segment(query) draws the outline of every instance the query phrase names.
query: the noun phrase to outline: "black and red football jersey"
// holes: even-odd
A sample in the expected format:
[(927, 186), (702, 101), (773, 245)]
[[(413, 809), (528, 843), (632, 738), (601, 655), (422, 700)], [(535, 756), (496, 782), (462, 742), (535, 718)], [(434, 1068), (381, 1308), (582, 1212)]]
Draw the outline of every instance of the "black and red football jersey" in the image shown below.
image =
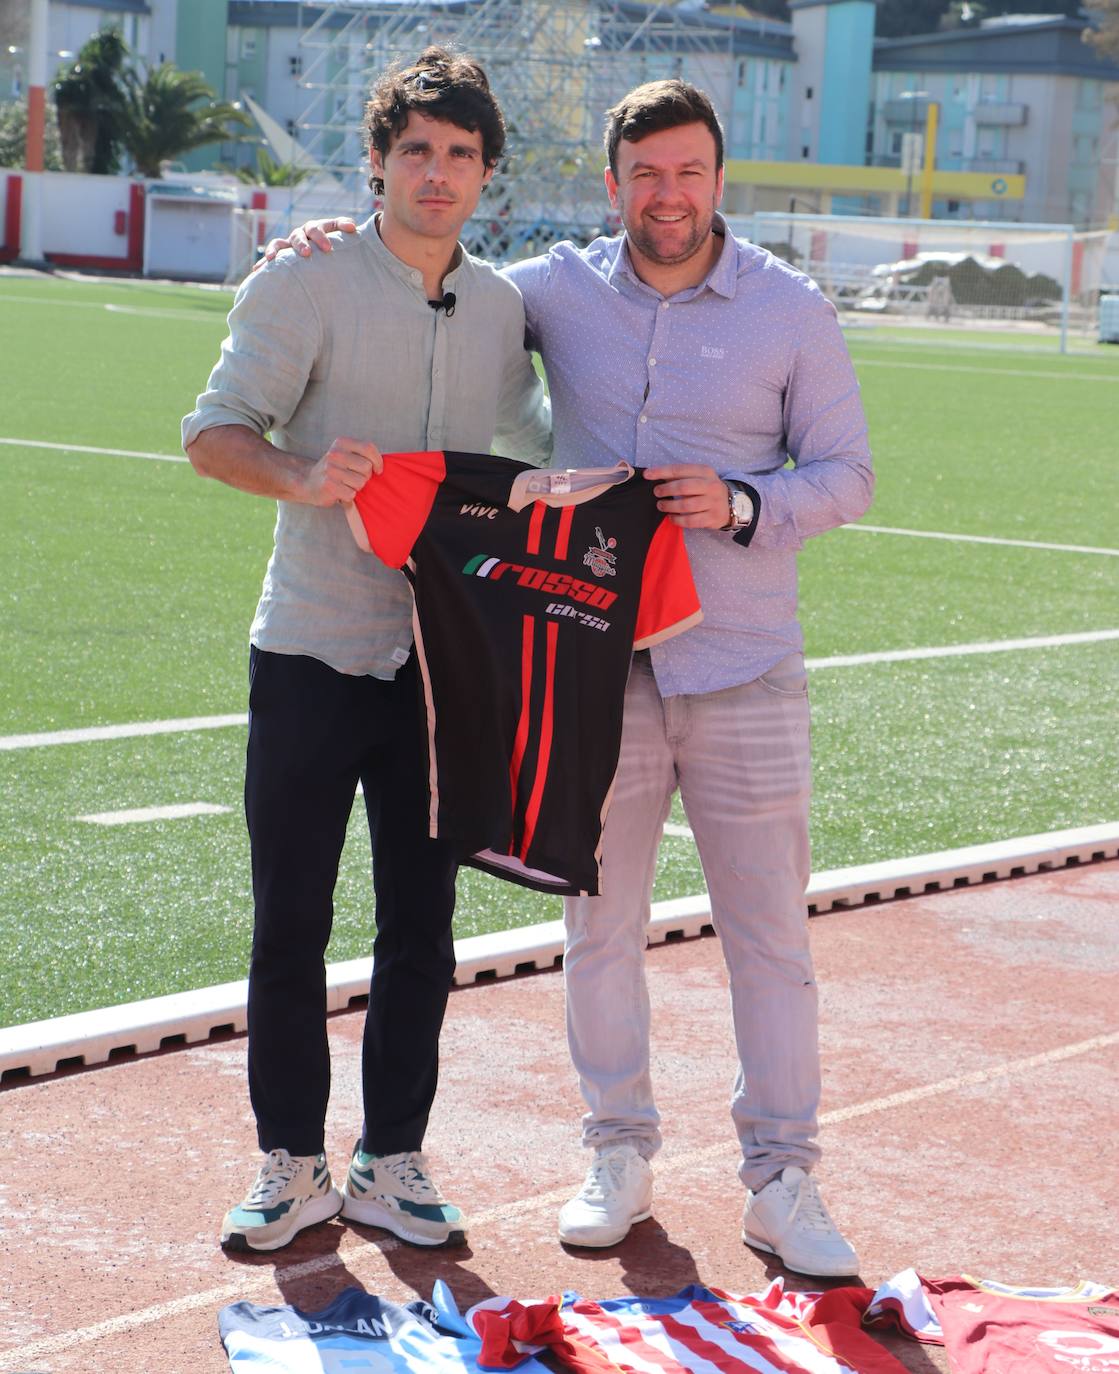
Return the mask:
[(471, 865), (545, 892), (598, 894), (601, 836), (618, 761), (624, 693), (632, 652), (680, 632), (702, 619), (681, 530), (657, 510), (651, 484), (628, 465), (575, 471), (537, 469), (509, 459), (449, 451), (385, 454), (384, 468), (358, 494), (348, 517), (358, 543), (407, 575), (414, 593), (413, 629), (427, 706), (431, 834), (448, 839)]

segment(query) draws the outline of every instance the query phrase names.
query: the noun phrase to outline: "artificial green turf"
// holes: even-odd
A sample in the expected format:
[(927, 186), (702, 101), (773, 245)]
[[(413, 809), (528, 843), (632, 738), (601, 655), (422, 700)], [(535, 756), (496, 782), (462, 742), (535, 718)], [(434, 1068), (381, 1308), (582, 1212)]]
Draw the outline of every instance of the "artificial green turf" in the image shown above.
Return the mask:
[[(0, 753), (0, 824), (7, 840), (0, 884), (0, 942), (8, 973), (0, 988), (0, 1025), (240, 978), (245, 972), (251, 929), (248, 851), (239, 805), (245, 730), (235, 728)], [(1099, 644), (1043, 652), (1029, 651), (814, 671), (811, 680), (814, 726), (813, 867), (818, 871), (1111, 820), (1119, 813), (1119, 789), (1113, 765), (1119, 734), (1105, 698), (1114, 669), (1115, 645)], [(347, 959), (369, 953), (373, 923), (367, 837), (360, 802), (354, 808), (340, 872), (330, 959)], [(558, 917), (559, 902), (464, 868), (460, 881), (456, 933), (460, 937)], [(662, 846), (654, 897), (661, 901), (702, 891), (702, 873), (691, 841), (669, 836)], [(229, 806), (228, 814), (110, 827), (79, 821), (84, 814), (195, 800)]]
[(6, 436), (173, 454), (180, 453), (179, 419), (191, 409), (214, 363), (232, 298), (228, 293), (191, 288), (147, 287), (67, 281), (44, 282), (0, 276), (0, 345), (5, 361), (5, 400), (0, 431)]
[(197, 477), (188, 465), (0, 447), (0, 538), (6, 551), (4, 580), (0, 588), (0, 646), (9, 680), (0, 705), (0, 734), (221, 713), (242, 708), (247, 670), (247, 634), (271, 546), (274, 506)]
[[(0, 445), (0, 653), (4, 661), (0, 735), (243, 711), (247, 631), (271, 544), (273, 505), (197, 478), (187, 465)], [(245, 730), (238, 728), (0, 753), (0, 820), (6, 855), (0, 874), (0, 1025), (243, 977), (250, 930), (247, 847), (239, 806)], [(1118, 818), (1119, 796), (1110, 763), (1119, 752), (1119, 725), (1111, 708), (1118, 648), (1101, 644), (814, 671), (814, 867), (819, 870)], [(1000, 350), (997, 336), (870, 330), (850, 332), (871, 427), (879, 484), (871, 525), (1112, 548), (1119, 406), (1119, 349), (1039, 356), (1026, 336)], [(0, 340), (7, 366), (0, 436), (176, 454), (179, 424), (217, 355), (230, 295), (189, 288), (0, 278)], [(1119, 628), (1119, 557), (926, 539), (839, 529), (811, 542), (801, 555), (803, 619), (810, 658)], [(559, 902), (468, 871), (459, 882), (458, 935), (555, 918)], [(343, 858), (331, 959), (368, 953), (372, 919), (367, 835), (358, 805)], [(106, 829), (77, 821), (80, 814), (186, 801), (226, 804), (229, 814)], [(699, 892), (703, 878), (690, 840), (665, 839), (654, 896), (660, 899)]]

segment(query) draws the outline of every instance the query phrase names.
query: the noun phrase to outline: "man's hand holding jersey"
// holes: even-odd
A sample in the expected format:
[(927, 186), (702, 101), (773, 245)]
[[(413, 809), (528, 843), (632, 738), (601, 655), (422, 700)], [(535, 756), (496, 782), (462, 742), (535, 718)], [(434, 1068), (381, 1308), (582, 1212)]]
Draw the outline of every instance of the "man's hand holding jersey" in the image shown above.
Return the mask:
[(335, 439), (328, 451), (314, 464), (306, 475), (304, 501), (315, 506), (349, 505), (371, 475), (383, 471), (383, 460), (380, 450), (372, 443), (347, 437), (340, 437)]
[(710, 466), (698, 464), (669, 464), (644, 469), (644, 478), (660, 484), (654, 488), (658, 509), (669, 516), (675, 524), (683, 528), (723, 529), (728, 523), (728, 489), (726, 484)]

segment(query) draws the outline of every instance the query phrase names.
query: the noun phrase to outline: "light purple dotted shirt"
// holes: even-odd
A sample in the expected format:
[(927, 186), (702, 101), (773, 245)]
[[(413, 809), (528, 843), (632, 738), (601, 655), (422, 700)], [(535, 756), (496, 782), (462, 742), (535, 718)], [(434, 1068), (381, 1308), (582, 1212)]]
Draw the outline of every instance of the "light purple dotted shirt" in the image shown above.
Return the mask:
[(686, 530), (687, 545), (704, 613), (704, 622), (650, 651), (661, 696), (710, 692), (752, 681), (804, 644), (797, 616), (797, 552), (808, 538), (863, 515), (872, 498), (873, 474), (859, 389), (834, 308), (810, 280), (766, 251), (730, 235), (719, 216), (715, 227), (724, 234), (723, 251), (703, 284), (666, 298), (636, 277), (623, 238), (599, 238), (584, 249), (563, 242), (544, 255), (503, 269), (524, 297), (529, 343), (540, 351), (550, 385), (556, 467), (604, 466), (622, 459), (641, 467), (683, 462), (710, 464), (721, 476), (746, 482), (758, 496), (755, 524), (745, 535), (705, 530)]

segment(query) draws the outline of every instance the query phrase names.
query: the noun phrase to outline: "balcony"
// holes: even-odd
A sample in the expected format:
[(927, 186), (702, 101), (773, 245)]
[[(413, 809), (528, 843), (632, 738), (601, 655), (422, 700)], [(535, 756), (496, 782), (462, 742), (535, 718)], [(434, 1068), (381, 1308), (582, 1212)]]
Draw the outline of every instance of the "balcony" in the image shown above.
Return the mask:
[(971, 112), (977, 124), (981, 125), (1010, 126), (1024, 126), (1027, 122), (1029, 106), (1018, 103), (979, 103)]
[(932, 98), (922, 96), (904, 99), (898, 98), (885, 101), (881, 107), (882, 114), (887, 124), (897, 125), (919, 129), (924, 127), (928, 108)]

